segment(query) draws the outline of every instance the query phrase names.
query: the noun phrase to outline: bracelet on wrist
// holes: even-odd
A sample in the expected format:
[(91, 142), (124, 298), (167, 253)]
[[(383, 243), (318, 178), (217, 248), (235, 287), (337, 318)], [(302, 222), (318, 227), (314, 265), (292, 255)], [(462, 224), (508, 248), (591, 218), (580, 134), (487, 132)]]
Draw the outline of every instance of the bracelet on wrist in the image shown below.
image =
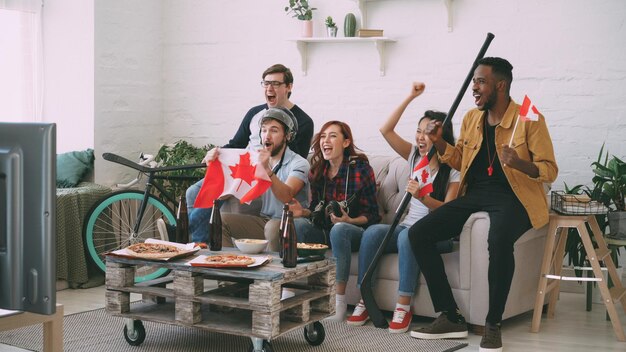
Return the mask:
[(270, 178), (276, 174), (272, 171), (274, 170), (270, 170), (270, 173), (268, 174), (270, 179), (272, 179)]

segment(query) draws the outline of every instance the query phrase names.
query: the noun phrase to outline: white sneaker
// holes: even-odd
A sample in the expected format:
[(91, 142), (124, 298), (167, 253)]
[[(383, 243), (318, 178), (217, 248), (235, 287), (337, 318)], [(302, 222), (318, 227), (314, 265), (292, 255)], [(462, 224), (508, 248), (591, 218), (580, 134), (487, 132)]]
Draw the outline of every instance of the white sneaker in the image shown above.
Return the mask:
[(168, 241), (169, 237), (166, 225), (163, 219), (159, 218), (158, 220), (157, 218), (156, 224), (160, 237), (161, 241), (162, 240)]
[(341, 322), (345, 320), (345, 318), (347, 311), (347, 304), (344, 300), (344, 302), (336, 302), (336, 310), (335, 314), (324, 319), (324, 320), (333, 321), (337, 321)]

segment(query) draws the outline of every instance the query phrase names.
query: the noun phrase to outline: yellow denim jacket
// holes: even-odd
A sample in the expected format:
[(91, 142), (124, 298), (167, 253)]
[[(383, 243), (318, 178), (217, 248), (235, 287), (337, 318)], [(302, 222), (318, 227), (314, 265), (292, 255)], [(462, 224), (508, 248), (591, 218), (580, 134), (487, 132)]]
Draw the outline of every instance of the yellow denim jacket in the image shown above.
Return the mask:
[[(504, 173), (515, 194), (525, 208), (528, 214), (533, 227), (538, 229), (549, 222), (547, 198), (542, 184), (551, 183), (556, 179), (558, 172), (551, 139), (544, 118), (541, 114), (538, 121), (519, 121), (511, 147), (514, 148), (520, 158), (532, 162), (539, 170), (538, 178), (532, 178), (520, 171), (509, 167), (503, 167)], [(486, 116), (486, 112), (482, 112), (477, 109), (472, 109), (465, 116), (462, 123), (460, 135), (455, 146), (447, 145), (444, 155), (440, 155), (441, 161), (460, 171), (461, 175), (459, 194), (464, 194), (466, 190), (466, 176), (470, 166), (479, 150), (483, 139), (483, 120)], [(515, 120), (519, 114), (520, 105), (511, 100), (502, 120), (495, 130), (495, 142), (499, 158), (503, 144), (508, 145), (515, 126)]]

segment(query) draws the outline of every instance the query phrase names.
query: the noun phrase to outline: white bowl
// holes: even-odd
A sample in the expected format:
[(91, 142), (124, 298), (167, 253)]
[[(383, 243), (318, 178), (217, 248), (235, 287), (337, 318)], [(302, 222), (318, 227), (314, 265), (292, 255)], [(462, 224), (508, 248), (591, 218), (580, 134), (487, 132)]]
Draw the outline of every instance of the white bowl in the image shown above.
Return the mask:
[(249, 254), (254, 254), (262, 252), (266, 249), (268, 242), (267, 240), (255, 239), (237, 239), (234, 241), (236, 246), (242, 253)]

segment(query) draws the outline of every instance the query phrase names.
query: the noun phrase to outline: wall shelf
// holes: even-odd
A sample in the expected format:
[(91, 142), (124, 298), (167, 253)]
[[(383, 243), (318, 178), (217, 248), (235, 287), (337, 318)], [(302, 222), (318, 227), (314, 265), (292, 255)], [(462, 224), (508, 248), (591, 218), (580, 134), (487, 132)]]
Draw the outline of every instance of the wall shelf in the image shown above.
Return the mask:
[[(367, 28), (367, 8), (366, 3), (373, 1), (382, 1), (380, 0), (353, 0), (357, 5), (359, 12), (361, 23), (361, 28)], [(453, 30), (452, 2), (454, 0), (442, 0), (446, 8), (447, 16), (447, 22), (448, 32), (452, 32)]]
[(294, 39), (301, 57), (301, 68), (304, 76), (307, 74), (308, 45), (314, 43), (373, 43), (379, 55), (379, 69), (381, 77), (385, 75), (385, 47), (387, 43), (397, 42), (396, 40), (385, 37), (313, 37), (311, 38), (304, 38)]

